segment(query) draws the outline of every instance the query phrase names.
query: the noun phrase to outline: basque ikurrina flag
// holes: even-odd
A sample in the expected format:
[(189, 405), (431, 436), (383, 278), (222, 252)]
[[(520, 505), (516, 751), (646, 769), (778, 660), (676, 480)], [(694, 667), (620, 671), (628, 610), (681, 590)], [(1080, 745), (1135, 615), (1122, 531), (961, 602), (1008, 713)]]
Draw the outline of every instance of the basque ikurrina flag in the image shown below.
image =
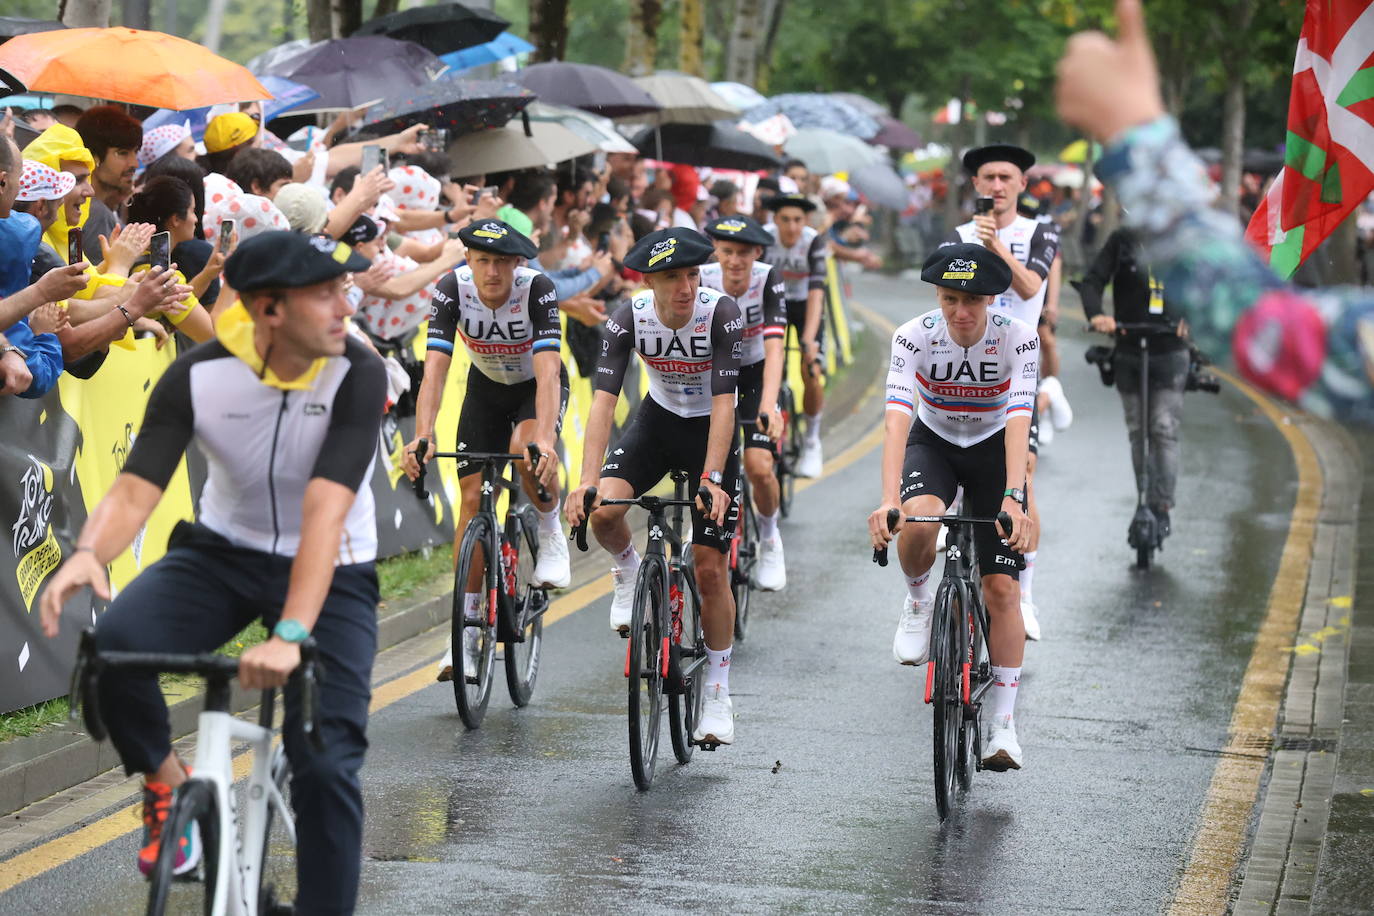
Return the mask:
[(1246, 237), (1266, 254), (1272, 269), (1286, 280), (1374, 188), (1374, 0), (1307, 0), (1304, 24), (1298, 41), (1288, 113), (1285, 164), (1247, 227)]

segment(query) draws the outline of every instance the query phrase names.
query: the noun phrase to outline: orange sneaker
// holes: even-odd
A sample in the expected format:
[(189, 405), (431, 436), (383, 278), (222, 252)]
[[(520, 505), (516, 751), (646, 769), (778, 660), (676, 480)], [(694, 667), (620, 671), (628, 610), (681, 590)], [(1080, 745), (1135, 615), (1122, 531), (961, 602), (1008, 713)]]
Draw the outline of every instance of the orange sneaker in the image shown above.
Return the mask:
[[(143, 790), (143, 817), (144, 829), (143, 842), (138, 855), (138, 868), (145, 877), (150, 875), (156, 864), (161, 846), (163, 832), (174, 796), (174, 791), (164, 783), (147, 782)], [(179, 876), (192, 871), (200, 862), (202, 851), (197, 822), (192, 821), (176, 840), (179, 846), (174, 865), (174, 874)]]

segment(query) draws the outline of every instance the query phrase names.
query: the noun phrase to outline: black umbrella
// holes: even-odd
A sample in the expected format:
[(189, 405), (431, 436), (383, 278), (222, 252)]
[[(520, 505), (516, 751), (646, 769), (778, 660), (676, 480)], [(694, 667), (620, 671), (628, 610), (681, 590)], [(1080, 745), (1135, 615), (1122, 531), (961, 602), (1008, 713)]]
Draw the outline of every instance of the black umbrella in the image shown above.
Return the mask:
[(26, 92), (26, 87), (22, 82), (7, 71), (0, 69), (0, 97), (21, 94)]
[(548, 62), (531, 65), (513, 75), (544, 102), (590, 111), (608, 118), (613, 118), (659, 111), (661, 106), (642, 88), (630, 78), (610, 69), (596, 65), (562, 62)]
[(503, 126), (535, 99), (535, 94), (513, 82), (444, 78), (393, 97), (369, 110), (363, 127), (374, 133), (394, 133), (416, 123), (448, 129), (453, 136)]
[(309, 45), (298, 52), (272, 61), (262, 72), (267, 75), (279, 76), (308, 86), (320, 94), (320, 98), (292, 112), (297, 115), (320, 111), (353, 109), (398, 97), (427, 85), (445, 68), (434, 54), (417, 44), (379, 36), (367, 36), (323, 41)]
[(63, 23), (53, 20), (44, 20), (13, 16), (0, 16), (0, 43), (20, 35), (68, 28)]
[(665, 161), (695, 166), (748, 171), (780, 167), (782, 161), (767, 145), (726, 121), (706, 125), (670, 123), (657, 128), (646, 128), (631, 141), (642, 155)]
[(365, 23), (355, 32), (355, 36), (382, 35), (419, 44), (437, 54), (443, 54), (486, 43), (493, 40), (510, 26), (510, 22), (488, 9), (473, 9), (458, 3), (442, 3), (431, 6), (416, 7), (373, 19)]

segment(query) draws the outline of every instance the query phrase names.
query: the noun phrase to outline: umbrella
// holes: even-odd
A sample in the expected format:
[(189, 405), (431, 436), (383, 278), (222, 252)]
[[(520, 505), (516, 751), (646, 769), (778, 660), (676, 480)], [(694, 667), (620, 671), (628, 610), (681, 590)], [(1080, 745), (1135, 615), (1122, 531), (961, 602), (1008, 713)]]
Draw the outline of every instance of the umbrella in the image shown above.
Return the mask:
[(823, 128), (867, 140), (879, 133), (880, 125), (876, 120), (850, 104), (827, 95), (815, 93), (798, 93), (775, 96), (763, 105), (748, 110), (744, 115), (744, 120), (759, 121), (780, 113), (785, 113), (798, 128)]
[(545, 166), (596, 152), (596, 146), (558, 123), (532, 121), (527, 129), (520, 123), (511, 123), (499, 129), (466, 134), (449, 145), (448, 154), (455, 176), (470, 176)]
[(642, 155), (665, 161), (695, 166), (747, 171), (777, 168), (782, 162), (765, 143), (726, 122), (705, 125), (673, 123), (644, 129), (632, 141)]
[(904, 211), (910, 204), (910, 197), (908, 189), (902, 179), (887, 163), (880, 162), (859, 167), (849, 174), (848, 181), (853, 188), (861, 193), (873, 203), (893, 210)]
[(561, 62), (547, 62), (526, 67), (515, 75), (522, 84), (537, 94), (542, 100), (559, 105), (591, 111), (606, 117), (619, 117), (657, 112), (661, 107), (652, 96), (628, 77), (607, 68), (595, 65)]
[(254, 73), (259, 75), (273, 71), (280, 62), (319, 43), (304, 39), (295, 39), (276, 46), (264, 52), (249, 60), (245, 65)]
[(497, 38), (482, 44), (440, 55), (439, 59), (449, 67), (452, 72), (458, 72), (491, 63), (495, 63), (515, 56), (533, 51), (534, 46), (524, 39), (509, 32), (502, 32)]
[(711, 83), (710, 87), (728, 103), (743, 111), (764, 103), (768, 100), (755, 89), (742, 83), (725, 81)]
[(740, 112), (714, 91), (706, 81), (700, 78), (670, 71), (663, 71), (650, 76), (635, 78), (635, 82), (661, 106), (661, 111), (635, 119), (654, 124), (675, 123), (710, 124), (723, 119), (735, 120)]
[(376, 129), (383, 133), (398, 132), (413, 124), (422, 123), (432, 127), (448, 128), (453, 135), (499, 127), (509, 121), (534, 99), (535, 95), (523, 87), (509, 81), (444, 78), (405, 92), (370, 109), (363, 126)]
[(879, 133), (867, 141), (874, 145), (903, 150), (916, 150), (922, 145), (922, 139), (916, 132), (904, 123), (890, 117), (879, 118), (880, 128)]
[(416, 43), (438, 54), (469, 48), (492, 41), (509, 27), (510, 22), (488, 9), (472, 8), (453, 2), (428, 6), (416, 7), (373, 19), (365, 23), (355, 32), (354, 36), (384, 35), (393, 38)]
[(155, 31), (120, 28), (69, 29), (20, 35), (0, 45), (0, 66), (35, 91), (67, 94), (179, 110), (221, 103), (268, 99), (271, 95), (245, 67), (222, 58), (196, 43)]
[(863, 114), (880, 121), (886, 117), (891, 117), (890, 112), (887, 106), (868, 97), (853, 92), (833, 92), (825, 94), (831, 98), (846, 104), (856, 109)]
[(446, 68), (435, 55), (417, 44), (379, 36), (366, 36), (317, 42), (272, 62), (262, 71), (268, 75), (280, 76), (308, 86), (320, 93), (320, 98), (295, 114), (362, 108), (384, 99), (398, 98), (428, 84)]
[(26, 17), (8, 16), (0, 16), (0, 43), (19, 35), (65, 29), (65, 25), (59, 21), (34, 19)]
[[(284, 113), (318, 98), (319, 94), (309, 87), (276, 76), (263, 76), (259, 81), (272, 93), (273, 98), (263, 102), (263, 119), (268, 122)], [(209, 119), (210, 105), (186, 111), (175, 111), (167, 109), (159, 109), (148, 116), (143, 122), (145, 131), (169, 123), (189, 123), (194, 139), (201, 142)]]
[(603, 152), (638, 153), (637, 149), (617, 131), (610, 120), (582, 110), (535, 101), (525, 109), (531, 121), (541, 121), (558, 123), (597, 146)]
[(757, 122), (740, 121), (737, 126), (742, 130), (760, 140), (770, 147), (781, 146), (792, 136), (796, 134), (797, 129), (786, 115), (778, 114), (767, 119)]
[(20, 94), (27, 91), (26, 87), (22, 82), (7, 71), (0, 69), (0, 97), (5, 97)]
[(883, 154), (872, 146), (850, 135), (819, 128), (803, 128), (786, 142), (784, 149), (787, 155), (804, 161), (811, 172), (822, 175), (855, 170), (863, 166), (881, 162), (884, 158)]

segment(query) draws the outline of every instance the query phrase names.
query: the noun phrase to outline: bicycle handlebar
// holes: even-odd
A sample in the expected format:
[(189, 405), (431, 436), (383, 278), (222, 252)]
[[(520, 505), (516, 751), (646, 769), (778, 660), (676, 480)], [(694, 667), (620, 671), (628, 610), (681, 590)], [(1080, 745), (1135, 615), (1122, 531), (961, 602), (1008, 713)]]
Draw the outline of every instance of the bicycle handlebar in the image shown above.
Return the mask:
[[(706, 512), (710, 513), (713, 500), (706, 485), (700, 485), (695, 498), (683, 499), (667, 499), (647, 494), (634, 498), (615, 498), (603, 500), (600, 506), (633, 505), (652, 510), (674, 506), (693, 507), (697, 498), (701, 500)], [(586, 538), (586, 532), (592, 508), (596, 501), (597, 491), (596, 487), (588, 487), (583, 496), (583, 521), (572, 528), (571, 535), (580, 551), (585, 552), (589, 549)]]
[[(529, 459), (532, 466), (537, 465), (542, 455), (536, 443), (527, 443), (527, 454), (462, 452), (434, 452), (431, 457), (459, 458), (480, 462), (487, 462)], [(427, 499), (429, 494), (425, 487), (427, 468), (425, 457), (429, 452), (429, 441), (425, 438), (420, 438), (417, 442), (415, 453), (419, 472), (413, 483), (415, 495), (422, 500)], [(546, 503), (552, 498), (542, 483), (536, 480), (536, 491), (540, 502)]]
[[(1118, 322), (1109, 336), (1123, 336), (1127, 334), (1139, 334), (1143, 336), (1178, 336), (1177, 324), (1163, 324), (1156, 322)], [(1094, 333), (1106, 333), (1098, 331), (1090, 323), (1084, 326), (1086, 331)]]
[[(1012, 520), (1008, 513), (1000, 511), (994, 519), (957, 515), (915, 516), (906, 516), (905, 523), (940, 523), (951, 528), (960, 524), (996, 524), (1005, 533), (1002, 537), (1009, 537), (1013, 527)], [(888, 548), (874, 548), (872, 561), (885, 568), (888, 563)], [(888, 531), (893, 531), (902, 515), (899, 509), (890, 509), (887, 514)]]

